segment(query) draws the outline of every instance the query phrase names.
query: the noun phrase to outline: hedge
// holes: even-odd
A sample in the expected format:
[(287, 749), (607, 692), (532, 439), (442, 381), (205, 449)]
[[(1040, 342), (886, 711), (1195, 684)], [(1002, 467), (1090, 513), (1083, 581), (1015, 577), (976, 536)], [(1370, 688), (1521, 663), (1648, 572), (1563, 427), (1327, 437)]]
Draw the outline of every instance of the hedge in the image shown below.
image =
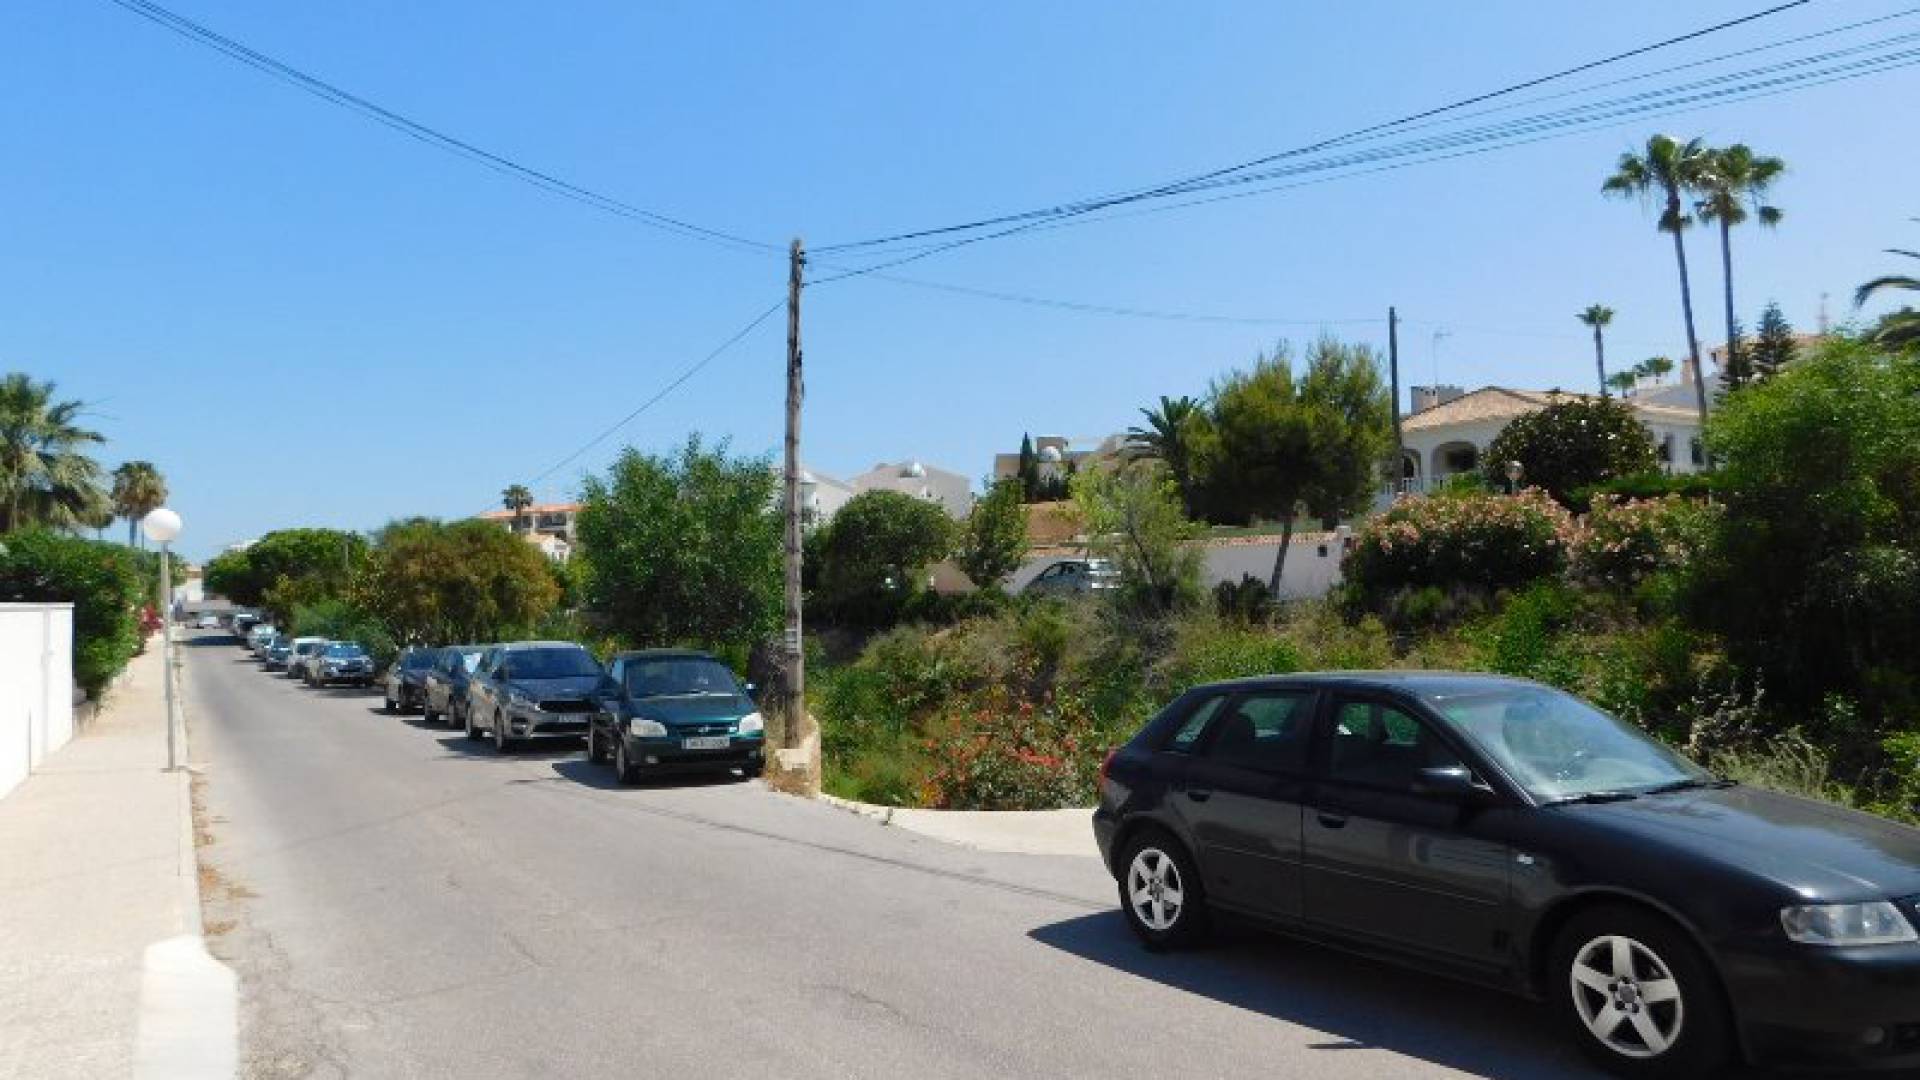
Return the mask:
[(29, 530), (0, 537), (0, 602), (71, 602), (74, 606), (74, 680), (88, 695), (97, 695), (140, 649), (139, 609), (147, 601), (147, 580), (139, 553), (123, 546), (39, 530)]

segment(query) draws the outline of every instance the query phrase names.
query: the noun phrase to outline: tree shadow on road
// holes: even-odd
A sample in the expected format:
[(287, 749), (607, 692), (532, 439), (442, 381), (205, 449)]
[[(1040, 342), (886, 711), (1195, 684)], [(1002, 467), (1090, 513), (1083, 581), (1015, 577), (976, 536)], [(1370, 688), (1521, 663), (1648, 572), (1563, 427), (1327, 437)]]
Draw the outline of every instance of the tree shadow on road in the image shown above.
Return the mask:
[(1029, 933), (1035, 941), (1134, 976), (1328, 1034), (1328, 1039), (1308, 1044), (1311, 1050), (1334, 1052), (1378, 1048), (1476, 1075), (1513, 1080), (1600, 1076), (1571, 1043), (1557, 1038), (1557, 1023), (1545, 1007), (1513, 996), (1394, 967), (1298, 941), (1276, 938), (1237, 927), (1222, 927), (1215, 944), (1203, 949), (1158, 953), (1147, 951), (1127, 928), (1118, 910), (1042, 926)]

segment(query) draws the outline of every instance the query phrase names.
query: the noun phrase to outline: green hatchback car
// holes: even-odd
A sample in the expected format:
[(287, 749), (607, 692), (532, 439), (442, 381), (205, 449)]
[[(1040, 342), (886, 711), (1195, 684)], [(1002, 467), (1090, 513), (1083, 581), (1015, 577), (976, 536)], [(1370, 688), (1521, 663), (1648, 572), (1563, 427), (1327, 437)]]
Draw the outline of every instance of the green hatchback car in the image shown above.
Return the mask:
[(607, 664), (607, 682), (597, 698), (587, 737), (587, 756), (593, 763), (612, 761), (619, 783), (632, 784), (644, 776), (670, 773), (738, 771), (750, 779), (762, 774), (765, 758), (764, 722), (753, 699), (753, 686), (739, 682), (725, 665), (709, 654), (683, 650), (645, 650), (615, 655)]

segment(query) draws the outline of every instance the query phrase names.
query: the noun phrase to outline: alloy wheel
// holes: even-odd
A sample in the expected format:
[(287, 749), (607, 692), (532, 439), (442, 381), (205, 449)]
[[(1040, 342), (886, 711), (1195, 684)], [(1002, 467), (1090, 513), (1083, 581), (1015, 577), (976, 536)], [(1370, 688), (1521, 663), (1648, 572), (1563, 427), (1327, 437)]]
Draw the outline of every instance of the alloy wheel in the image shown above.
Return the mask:
[(1156, 932), (1168, 931), (1178, 923), (1185, 906), (1185, 889), (1178, 866), (1167, 853), (1156, 847), (1141, 848), (1130, 864), (1127, 881), (1127, 894), (1134, 915), (1142, 925)]
[(1570, 971), (1570, 988), (1577, 1014), (1594, 1038), (1608, 1050), (1631, 1059), (1651, 1059), (1666, 1053), (1680, 1038), (1685, 1018), (1684, 1000), (1680, 984), (1669, 965), (1648, 946), (1635, 939), (1619, 935), (1599, 935), (1575, 952)]

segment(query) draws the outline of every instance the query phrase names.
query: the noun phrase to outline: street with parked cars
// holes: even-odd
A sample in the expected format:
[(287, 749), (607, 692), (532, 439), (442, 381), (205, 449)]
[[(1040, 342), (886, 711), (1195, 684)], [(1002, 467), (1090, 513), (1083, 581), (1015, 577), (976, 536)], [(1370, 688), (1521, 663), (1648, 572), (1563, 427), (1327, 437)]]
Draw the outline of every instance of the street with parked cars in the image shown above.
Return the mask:
[[(1089, 845), (1118, 890), (1119, 919), (1147, 949), (1124, 966), (1153, 978), (1177, 979), (1182, 951), (1223, 934), (1242, 945), (1262, 931), (1514, 996), (1602, 1070), (1628, 1076), (1705, 1076), (1730, 1066), (1908, 1068), (1920, 1062), (1920, 1009), (1910, 1000), (1920, 966), (1920, 833), (1860, 812), (1734, 784), (1573, 695), (1526, 680), (1476, 674), (1389, 672), (1274, 676), (1192, 687), (1102, 764)], [(243, 640), (268, 671), (281, 666), (309, 686), (382, 686), (383, 713), (419, 713), (419, 727), (448, 729), (449, 745), (484, 746), (499, 758), (543, 744), (579, 756), (578, 780), (619, 789), (667, 775), (760, 776), (767, 751), (757, 689), (708, 653), (670, 648), (619, 652), (602, 662), (573, 641), (529, 641), (406, 648), (381, 672), (360, 643), (287, 636), (261, 622)], [(1564, 1059), (1537, 1076), (1579, 1071)]]

